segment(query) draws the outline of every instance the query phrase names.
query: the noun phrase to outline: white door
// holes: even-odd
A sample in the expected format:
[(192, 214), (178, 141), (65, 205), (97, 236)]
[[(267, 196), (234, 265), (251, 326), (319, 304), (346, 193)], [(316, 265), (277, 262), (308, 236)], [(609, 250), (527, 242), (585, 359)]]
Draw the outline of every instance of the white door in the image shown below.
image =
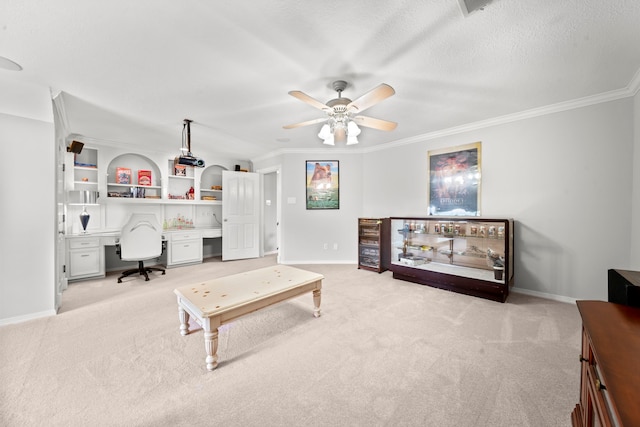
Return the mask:
[(255, 173), (244, 172), (222, 171), (223, 198), (222, 209), (223, 219), (222, 224), (222, 261), (239, 259), (254, 258), (259, 257), (259, 243), (260, 239), (259, 232), (259, 175)]

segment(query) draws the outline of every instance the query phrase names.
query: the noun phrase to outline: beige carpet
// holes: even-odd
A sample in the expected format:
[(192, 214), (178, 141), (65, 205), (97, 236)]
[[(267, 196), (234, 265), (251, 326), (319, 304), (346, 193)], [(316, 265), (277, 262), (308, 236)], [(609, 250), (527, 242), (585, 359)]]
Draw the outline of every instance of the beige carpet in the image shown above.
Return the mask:
[(70, 285), (63, 297), (63, 305), (58, 316), (0, 327), (0, 426), (462, 426), (570, 426), (570, 413), (579, 397), (580, 318), (576, 306), (513, 293), (503, 304), (392, 279), (391, 273), (376, 274), (348, 265), (307, 265), (298, 267), (323, 274), (322, 317), (314, 319), (311, 293), (252, 314), (220, 328), (218, 369), (207, 372), (202, 330), (181, 337), (173, 288), (276, 263), (272, 256), (260, 259), (228, 262), (210, 259), (200, 266), (167, 270), (166, 277), (155, 273), (149, 282), (133, 277), (117, 285), (115, 276)]

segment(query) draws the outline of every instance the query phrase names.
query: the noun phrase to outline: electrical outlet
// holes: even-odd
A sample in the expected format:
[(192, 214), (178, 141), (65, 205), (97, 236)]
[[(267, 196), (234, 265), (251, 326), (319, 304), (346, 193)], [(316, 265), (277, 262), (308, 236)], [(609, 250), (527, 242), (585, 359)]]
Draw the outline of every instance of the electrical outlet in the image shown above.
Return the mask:
[(335, 243), (333, 245), (333, 250), (338, 250), (338, 245), (339, 244)]
[(328, 249), (328, 243), (324, 243), (323, 247), (325, 251), (326, 250)]

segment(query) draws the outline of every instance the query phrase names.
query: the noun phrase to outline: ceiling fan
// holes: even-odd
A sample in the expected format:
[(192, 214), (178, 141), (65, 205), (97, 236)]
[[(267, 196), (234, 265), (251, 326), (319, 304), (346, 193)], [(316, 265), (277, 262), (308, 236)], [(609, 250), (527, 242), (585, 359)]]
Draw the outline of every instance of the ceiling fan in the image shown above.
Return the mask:
[(298, 99), (326, 113), (327, 117), (320, 118), (294, 124), (282, 126), (286, 129), (290, 129), (325, 122), (329, 122), (322, 127), (318, 136), (323, 139), (325, 144), (334, 145), (335, 140), (342, 141), (347, 140), (347, 145), (357, 143), (357, 135), (361, 132), (357, 125), (386, 131), (390, 131), (396, 128), (397, 123), (360, 115), (360, 113), (394, 94), (395, 90), (390, 86), (383, 83), (353, 101), (341, 96), (342, 92), (348, 85), (346, 81), (338, 80), (333, 82), (332, 86), (338, 93), (338, 97), (329, 101), (325, 104), (300, 91), (291, 91), (287, 93)]

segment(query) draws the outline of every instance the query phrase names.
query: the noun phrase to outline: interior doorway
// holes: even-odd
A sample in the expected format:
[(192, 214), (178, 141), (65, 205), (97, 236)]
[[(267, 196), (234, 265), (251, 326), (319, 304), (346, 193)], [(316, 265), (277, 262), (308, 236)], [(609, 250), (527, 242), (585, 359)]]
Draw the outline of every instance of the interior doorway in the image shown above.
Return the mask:
[(276, 166), (258, 171), (261, 177), (261, 226), (262, 234), (261, 239), (262, 243), (261, 248), (261, 256), (275, 254), (277, 262), (280, 263), (281, 245), (280, 231), (281, 229), (280, 218), (281, 196), (280, 167)]

